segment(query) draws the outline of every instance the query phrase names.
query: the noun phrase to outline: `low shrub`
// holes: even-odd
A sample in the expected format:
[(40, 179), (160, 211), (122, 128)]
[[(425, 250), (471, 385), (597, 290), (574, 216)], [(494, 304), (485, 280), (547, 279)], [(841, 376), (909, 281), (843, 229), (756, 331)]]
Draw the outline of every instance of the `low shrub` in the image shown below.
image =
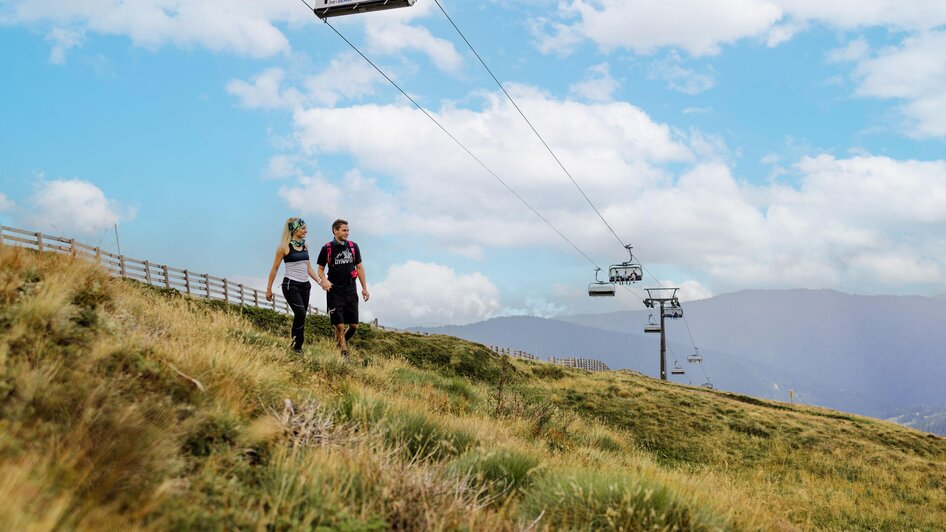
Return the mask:
[(407, 457), (423, 459), (429, 458), (436, 459), (457, 455), (464, 452), (475, 444), (475, 436), (466, 430), (450, 428), (429, 418), (423, 414), (404, 412), (394, 412), (387, 415), (385, 419), (386, 433), (386, 440), (390, 445), (401, 448)]
[(684, 500), (664, 485), (645, 478), (634, 477), (625, 473), (583, 470), (576, 472), (544, 475), (527, 491), (520, 508), (524, 518), (532, 521), (538, 519), (541, 526), (556, 530), (583, 530), (598, 529), (621, 530), (718, 530), (730, 527), (711, 511)]
[(499, 497), (517, 493), (528, 487), (534, 481), (541, 460), (533, 456), (509, 449), (499, 449), (492, 451), (471, 450), (460, 456), (450, 464), (450, 470), (459, 476), (470, 475), (472, 484), (485, 488), (490, 495)]

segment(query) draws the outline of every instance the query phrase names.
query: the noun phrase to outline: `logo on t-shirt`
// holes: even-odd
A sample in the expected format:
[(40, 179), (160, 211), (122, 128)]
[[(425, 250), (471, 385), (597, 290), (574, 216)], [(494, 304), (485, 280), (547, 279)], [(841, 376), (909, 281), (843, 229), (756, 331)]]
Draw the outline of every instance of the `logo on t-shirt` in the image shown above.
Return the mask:
[(352, 264), (354, 261), (354, 257), (350, 250), (347, 249), (335, 256), (334, 265), (339, 266), (337, 265)]

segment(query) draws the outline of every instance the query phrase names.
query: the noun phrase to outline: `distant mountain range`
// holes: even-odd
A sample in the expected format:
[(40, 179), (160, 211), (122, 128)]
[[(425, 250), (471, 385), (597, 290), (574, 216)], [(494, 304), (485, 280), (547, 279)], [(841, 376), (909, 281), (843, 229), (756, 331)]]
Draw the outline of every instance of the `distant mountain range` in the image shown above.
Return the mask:
[[(788, 390), (793, 388), (799, 401), (881, 418), (894, 418), (946, 402), (946, 297), (890, 296), (856, 296), (829, 290), (748, 290), (684, 304), (686, 320), (668, 320), (669, 365), (675, 360), (688, 370), (681, 382), (703, 383), (708, 378), (721, 389), (788, 401)], [(659, 335), (642, 333), (650, 310), (564, 317), (555, 320), (520, 317), (499, 318), (464, 326), (422, 329), (491, 344), (522, 349), (541, 356), (582, 356), (600, 359), (613, 368), (628, 368), (653, 376), (658, 376)], [(686, 356), (693, 351), (690, 334), (704, 357), (703, 366), (686, 364)]]

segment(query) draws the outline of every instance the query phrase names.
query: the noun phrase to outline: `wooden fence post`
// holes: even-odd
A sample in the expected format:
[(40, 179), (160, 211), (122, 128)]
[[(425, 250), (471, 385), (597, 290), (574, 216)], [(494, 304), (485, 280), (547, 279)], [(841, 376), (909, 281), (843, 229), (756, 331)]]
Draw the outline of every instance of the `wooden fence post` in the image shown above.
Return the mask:
[(3, 245), (4, 243), (4, 238), (3, 234), (6, 226), (0, 225), (0, 245)]
[(239, 289), (240, 305), (244, 307), (244, 297), (245, 293), (244, 290), (244, 286), (241, 282), (241, 284), (239, 284)]
[(185, 281), (185, 287), (186, 293), (187, 295), (191, 295), (191, 289), (190, 276), (189, 271), (185, 269), (184, 271)]
[(146, 279), (148, 284), (150, 285), (154, 284), (152, 282), (151, 267), (150, 262), (146, 260), (145, 262), (144, 260), (145, 268), (145, 273)]
[(38, 251), (42, 252), (43, 250), (43, 242), (42, 233), (38, 232), (36, 234), (35, 232), (37, 239), (37, 243)]
[(206, 296), (208, 300), (211, 299), (210, 284), (209, 278), (209, 274), (203, 274), (204, 280), (205, 282)]
[(229, 288), (228, 281), (225, 277), (223, 280), (224, 298), (225, 302), (229, 303)]
[(77, 251), (76, 242), (74, 238), (73, 238), (71, 239), (70, 240), (70, 252), (72, 257), (75, 258), (77, 255)]
[(169, 276), (168, 267), (165, 265), (162, 266), (162, 270), (164, 277), (165, 281), (165, 285), (166, 289), (171, 287)]
[(253, 289), (254, 301), (254, 305), (255, 309), (260, 307), (259, 296), (259, 292), (257, 289)]
[(120, 260), (120, 273), (122, 278), (126, 278), (126, 267), (125, 258), (122, 254), (119, 258)]

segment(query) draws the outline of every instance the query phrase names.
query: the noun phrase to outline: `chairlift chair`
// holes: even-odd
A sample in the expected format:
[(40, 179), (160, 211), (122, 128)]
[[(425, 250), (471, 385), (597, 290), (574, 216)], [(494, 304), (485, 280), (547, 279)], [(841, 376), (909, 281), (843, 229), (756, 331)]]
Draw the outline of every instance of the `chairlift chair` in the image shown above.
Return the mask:
[(683, 311), (682, 307), (676, 306), (672, 306), (668, 307), (665, 307), (663, 311), (663, 317), (671, 319), (678, 319), (683, 317)]
[(683, 368), (676, 362), (674, 362), (674, 365), (671, 370), (671, 374), (674, 375), (681, 375), (685, 374), (685, 372)]
[(595, 272), (595, 282), (588, 285), (588, 295), (591, 297), (600, 297), (615, 296), (615, 285), (608, 282), (598, 280), (598, 272), (600, 272), (600, 268), (596, 268)]
[(614, 264), (609, 267), (609, 278), (610, 282), (618, 284), (629, 284), (643, 280), (643, 270), (641, 265), (634, 262), (633, 252), (631, 252), (632, 246), (626, 244), (625, 248), (629, 251), (630, 259), (620, 264)]
[(689, 363), (701, 363), (702, 361), (702, 356), (700, 355), (698, 350), (698, 346), (695, 350), (694, 354), (689, 355), (687, 359)]
[(315, 0), (314, 13), (321, 19), (332, 17), (370, 12), (383, 10), (413, 6), (417, 0)]
[(646, 333), (660, 333), (661, 329), (659, 324), (654, 322), (653, 314), (649, 314), (648, 322), (649, 323), (645, 324), (644, 331)]
[(714, 386), (707, 378), (707, 380), (705, 383), (701, 384), (701, 387), (712, 390), (716, 388)]

